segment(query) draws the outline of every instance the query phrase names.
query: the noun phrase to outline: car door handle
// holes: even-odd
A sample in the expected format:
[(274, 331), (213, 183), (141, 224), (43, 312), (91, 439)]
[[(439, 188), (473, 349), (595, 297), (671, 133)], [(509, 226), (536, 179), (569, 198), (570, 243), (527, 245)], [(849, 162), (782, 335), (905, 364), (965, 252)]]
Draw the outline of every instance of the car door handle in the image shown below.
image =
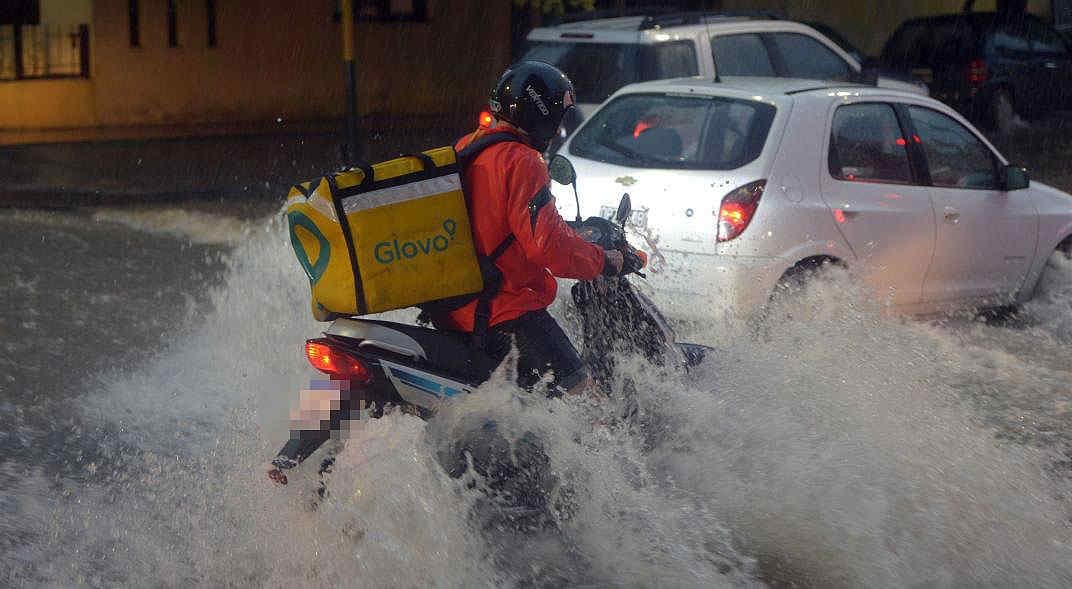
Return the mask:
[(951, 224), (955, 224), (959, 223), (960, 213), (954, 209), (946, 208), (944, 215), (944, 221)]

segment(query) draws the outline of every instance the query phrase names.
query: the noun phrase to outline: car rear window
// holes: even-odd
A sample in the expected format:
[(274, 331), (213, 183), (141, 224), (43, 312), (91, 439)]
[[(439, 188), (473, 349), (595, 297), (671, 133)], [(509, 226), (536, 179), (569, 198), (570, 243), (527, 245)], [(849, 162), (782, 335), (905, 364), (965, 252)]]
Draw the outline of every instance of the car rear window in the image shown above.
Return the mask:
[(633, 167), (717, 170), (736, 169), (756, 159), (763, 150), (776, 111), (775, 107), (766, 103), (722, 97), (686, 96), (659, 94), (628, 94), (615, 99), (597, 112), (571, 142), (570, 154), (606, 163)]
[(543, 61), (554, 65), (566, 73), (573, 82), (578, 102), (587, 103), (600, 103), (620, 88), (628, 84), (642, 81), (692, 76), (699, 74), (694, 42), (688, 41), (661, 43), (652, 45), (559, 41), (529, 41), (520, 59)]

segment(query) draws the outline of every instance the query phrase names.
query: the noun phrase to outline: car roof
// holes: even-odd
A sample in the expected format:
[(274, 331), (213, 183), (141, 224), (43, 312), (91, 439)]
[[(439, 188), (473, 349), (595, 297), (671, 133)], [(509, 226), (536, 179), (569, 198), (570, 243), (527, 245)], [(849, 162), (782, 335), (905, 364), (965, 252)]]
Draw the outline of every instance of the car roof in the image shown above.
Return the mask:
[(809, 32), (817, 34), (810, 26), (798, 21), (750, 16), (720, 15), (705, 15), (699, 22), (688, 22), (681, 24), (671, 22), (652, 26), (647, 17), (641, 16), (586, 20), (532, 29), (527, 36), (527, 40), (550, 41), (561, 40), (577, 42), (655, 43), (681, 39), (698, 32), (713, 33), (723, 32), (780, 31)]
[(848, 92), (854, 95), (899, 96), (916, 99), (921, 97), (910, 92), (839, 81), (826, 81), (790, 78), (760, 77), (723, 77), (718, 81), (700, 77), (691, 77), (638, 83), (625, 86), (611, 97), (635, 93), (696, 93), (706, 95), (721, 95), (739, 98), (765, 101), (777, 104), (786, 103), (798, 97), (826, 97), (843, 95)]

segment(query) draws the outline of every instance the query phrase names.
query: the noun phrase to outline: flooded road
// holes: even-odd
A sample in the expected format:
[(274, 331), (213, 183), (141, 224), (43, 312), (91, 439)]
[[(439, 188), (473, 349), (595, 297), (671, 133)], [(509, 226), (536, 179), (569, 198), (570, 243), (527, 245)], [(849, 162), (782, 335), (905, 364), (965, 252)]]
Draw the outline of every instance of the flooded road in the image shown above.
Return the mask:
[[(262, 206), (234, 208), (194, 206), (42, 212), (0, 211), (1, 331), (0, 435), (0, 586), (287, 586), (317, 584), (348, 586), (874, 586), (1072, 586), (1072, 264), (1056, 259), (1038, 297), (1017, 320), (994, 324), (968, 318), (922, 321), (891, 317), (858, 299), (846, 282), (817, 288), (798, 301), (800, 319), (764, 333), (719, 321), (689, 326), (690, 337), (720, 350), (702, 372), (684, 377), (630, 365), (643, 416), (658, 425), (655, 443), (631, 430), (605, 426), (600, 417), (615, 407), (534, 398), (515, 391), (500, 374), (464, 403), (427, 424), (404, 414), (354, 425), (331, 480), (333, 493), (314, 509), (315, 468), (301, 470), (287, 488), (272, 487), (263, 476), (266, 464), (286, 436), (285, 416), (296, 393), (311, 377), (300, 345), (322, 328), (308, 314), (308, 287), (272, 209)], [(534, 431), (547, 447), (563, 507), (556, 528), (521, 533), (493, 529), (478, 517), (481, 493), (446, 475), (433, 456), (473, 416), (493, 416), (512, 436)], [(566, 316), (563, 300), (552, 311)]]

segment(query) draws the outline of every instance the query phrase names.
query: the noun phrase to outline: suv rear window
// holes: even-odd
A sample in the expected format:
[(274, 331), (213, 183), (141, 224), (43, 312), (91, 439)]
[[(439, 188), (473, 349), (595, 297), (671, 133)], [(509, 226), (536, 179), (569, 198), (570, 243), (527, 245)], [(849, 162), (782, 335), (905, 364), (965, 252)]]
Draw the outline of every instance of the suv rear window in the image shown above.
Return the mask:
[(657, 94), (627, 94), (617, 98), (599, 110), (574, 138), (569, 149), (572, 155), (607, 163), (632, 167), (717, 170), (736, 169), (756, 159), (760, 154), (766, 141), (776, 110), (774, 106), (758, 102), (721, 97), (685, 96)]
[(529, 41), (520, 59), (543, 61), (554, 65), (566, 73), (574, 84), (578, 103), (600, 103), (620, 88), (628, 84), (642, 81), (694, 76), (699, 73), (694, 43), (690, 41), (680, 41), (650, 45), (583, 42), (545, 41)]
[(786, 69), (785, 75), (798, 78), (827, 80), (846, 79), (851, 72), (850, 66), (846, 61), (825, 45), (813, 38), (802, 34), (792, 33), (775, 33), (770, 36), (781, 57)]

